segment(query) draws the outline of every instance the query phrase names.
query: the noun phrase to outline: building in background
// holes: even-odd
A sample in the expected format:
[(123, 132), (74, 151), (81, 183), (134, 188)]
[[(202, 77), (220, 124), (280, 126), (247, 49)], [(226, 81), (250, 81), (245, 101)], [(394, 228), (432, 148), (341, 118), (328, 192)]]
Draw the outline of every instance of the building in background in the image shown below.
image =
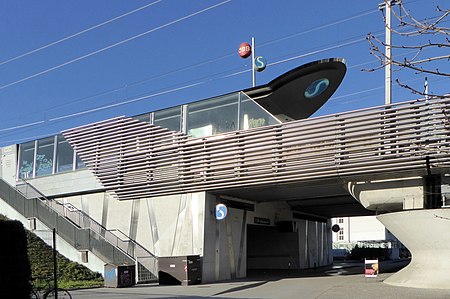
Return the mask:
[(393, 234), (389, 232), (381, 222), (374, 216), (359, 216), (355, 217), (344, 217), (332, 218), (332, 225), (339, 225), (339, 231), (335, 232), (332, 237), (333, 243), (333, 249), (335, 257), (344, 257), (350, 253), (352, 249), (356, 247), (383, 248), (388, 248), (390, 251), (390, 257), (393, 259), (398, 258), (400, 250), (404, 247)]

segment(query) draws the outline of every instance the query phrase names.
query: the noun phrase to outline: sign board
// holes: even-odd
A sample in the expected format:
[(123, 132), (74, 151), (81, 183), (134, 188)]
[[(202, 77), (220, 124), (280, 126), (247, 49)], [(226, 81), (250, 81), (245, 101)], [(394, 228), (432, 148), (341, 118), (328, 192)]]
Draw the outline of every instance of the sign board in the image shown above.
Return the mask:
[(227, 214), (227, 207), (223, 204), (217, 204), (215, 210), (215, 216), (217, 220), (222, 220), (226, 218)]
[(245, 43), (241, 43), (240, 47), (239, 45), (238, 53), (240, 57), (245, 59), (246, 58), (250, 56), (252, 51), (251, 45), (247, 44), (249, 43), (243, 42)]
[(257, 224), (270, 225), (270, 219), (266, 218), (254, 217), (254, 223)]
[(267, 64), (267, 62), (265, 58), (261, 56), (255, 57), (254, 64), (256, 71), (260, 72), (264, 70), (266, 68)]
[(379, 272), (379, 266), (378, 259), (365, 259), (365, 277), (377, 277), (377, 276)]

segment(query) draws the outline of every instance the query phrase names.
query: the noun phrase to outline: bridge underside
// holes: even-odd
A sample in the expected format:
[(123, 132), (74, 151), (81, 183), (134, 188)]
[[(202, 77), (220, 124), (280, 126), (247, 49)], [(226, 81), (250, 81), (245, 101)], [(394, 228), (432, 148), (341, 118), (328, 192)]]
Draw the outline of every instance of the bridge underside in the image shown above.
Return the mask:
[(224, 195), (256, 202), (261, 202), (284, 201), (296, 212), (308, 214), (325, 218), (375, 215), (375, 212), (365, 209), (344, 187), (345, 183), (340, 180), (338, 181), (327, 180), (314, 184), (308, 183), (274, 184), (266, 186), (236, 188), (210, 192), (216, 195)]

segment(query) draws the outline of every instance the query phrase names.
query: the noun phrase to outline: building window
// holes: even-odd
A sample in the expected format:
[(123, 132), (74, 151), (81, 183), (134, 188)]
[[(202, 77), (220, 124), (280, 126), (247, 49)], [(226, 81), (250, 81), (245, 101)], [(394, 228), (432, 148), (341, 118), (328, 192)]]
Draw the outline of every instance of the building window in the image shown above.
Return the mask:
[(195, 138), (210, 136), (218, 134), (238, 130), (238, 93), (233, 94), (186, 105), (187, 107), (187, 134)]
[(74, 152), (72, 148), (65, 138), (61, 135), (58, 135), (57, 140), (57, 146), (56, 167), (56, 172), (60, 172), (71, 171), (73, 170), (73, 158)]
[(75, 153), (76, 157), (76, 169), (82, 169), (86, 168), (86, 166), (79, 156)]
[(34, 161), (35, 147), (35, 141), (31, 141), (31, 142), (24, 143), (20, 145), (19, 154), (20, 158), (19, 162), (19, 166), (18, 177), (22, 179), (32, 178), (33, 176)]
[(150, 123), (150, 113), (144, 113), (146, 114), (141, 114), (133, 117), (133, 119), (135, 119), (143, 122)]
[(339, 240), (341, 241), (344, 240), (344, 236), (339, 236)]
[(240, 130), (245, 129), (244, 130), (258, 127), (272, 125), (280, 123), (280, 121), (266, 111), (253, 100), (243, 93), (241, 93), (240, 116)]
[(181, 130), (181, 107), (177, 106), (179, 107), (170, 108), (154, 112), (154, 125), (169, 129), (173, 131), (178, 131), (177, 132)]
[(54, 149), (54, 136), (38, 140), (38, 144), (36, 158), (36, 176), (49, 175), (53, 173)]
[(344, 223), (344, 219), (343, 218), (339, 218), (338, 220), (338, 224), (339, 222), (340, 224)]

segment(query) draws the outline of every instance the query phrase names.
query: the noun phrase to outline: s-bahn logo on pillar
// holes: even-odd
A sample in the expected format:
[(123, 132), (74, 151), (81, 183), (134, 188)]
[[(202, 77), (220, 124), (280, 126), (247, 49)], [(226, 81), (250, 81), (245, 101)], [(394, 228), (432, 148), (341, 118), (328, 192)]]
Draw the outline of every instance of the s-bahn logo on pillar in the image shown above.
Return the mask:
[(217, 204), (215, 210), (215, 216), (217, 220), (222, 220), (226, 218), (227, 214), (227, 207), (223, 204)]
[(254, 64), (256, 71), (261, 72), (266, 68), (267, 64), (267, 62), (265, 58), (261, 56), (255, 57)]

